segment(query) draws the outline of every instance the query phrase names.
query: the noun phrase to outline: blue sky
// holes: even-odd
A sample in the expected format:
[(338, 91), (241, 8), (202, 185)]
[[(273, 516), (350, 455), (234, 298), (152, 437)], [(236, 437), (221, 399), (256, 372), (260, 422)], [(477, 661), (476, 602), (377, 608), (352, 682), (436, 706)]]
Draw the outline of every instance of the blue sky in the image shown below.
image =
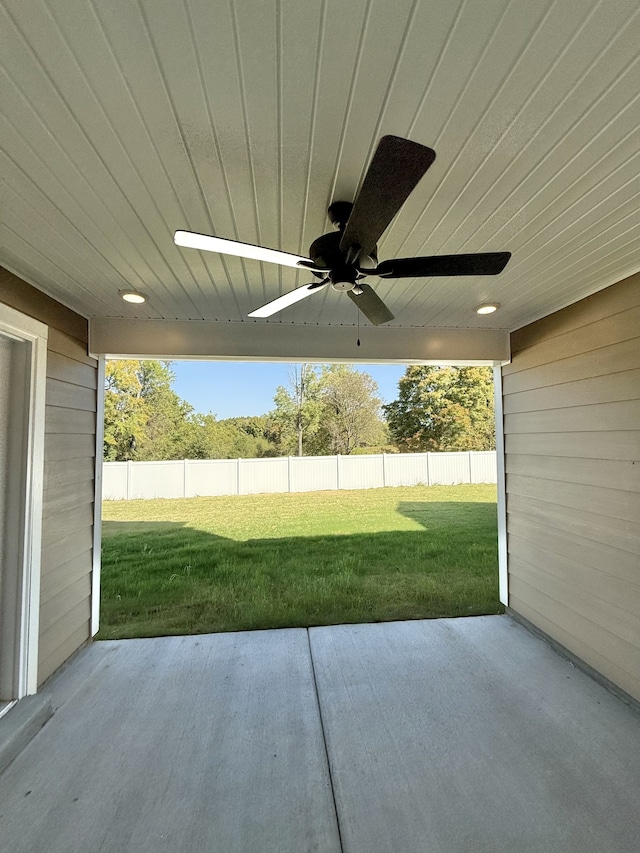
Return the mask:
[[(174, 361), (173, 367), (176, 377), (173, 389), (183, 399), (191, 404), (197, 412), (204, 414), (211, 412), (219, 419), (237, 416), (263, 415), (273, 408), (273, 398), (278, 385), (287, 386), (291, 364), (285, 363), (250, 363), (246, 362)], [(397, 397), (398, 381), (405, 371), (405, 367), (400, 365), (358, 365), (357, 369), (367, 372), (378, 384), (380, 397), (388, 403)]]

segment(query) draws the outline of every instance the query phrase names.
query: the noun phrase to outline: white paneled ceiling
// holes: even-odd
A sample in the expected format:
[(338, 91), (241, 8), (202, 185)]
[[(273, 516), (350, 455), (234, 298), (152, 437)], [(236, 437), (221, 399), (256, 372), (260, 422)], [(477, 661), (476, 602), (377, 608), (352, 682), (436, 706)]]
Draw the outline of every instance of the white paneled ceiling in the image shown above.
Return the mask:
[[(257, 335), (264, 324), (355, 325), (357, 309), (347, 297), (328, 288), (268, 320), (248, 320), (247, 312), (310, 279), (295, 270), (175, 247), (172, 232), (184, 228), (307, 255), (310, 242), (331, 229), (325, 211), (332, 199), (352, 200), (379, 139), (384, 133), (407, 137), (436, 149), (436, 160), (379, 243), (379, 258), (510, 250), (514, 257), (500, 277), (369, 280), (397, 316), (390, 326), (515, 329), (640, 270), (640, 147), (640, 4), (633, 0), (287, 0), (6, 0), (0, 8), (2, 87), (2, 265), (87, 317), (227, 321), (252, 325)], [(118, 294), (131, 287), (149, 295), (144, 306), (126, 306)], [(496, 315), (479, 318), (472, 309), (486, 299), (502, 303)]]

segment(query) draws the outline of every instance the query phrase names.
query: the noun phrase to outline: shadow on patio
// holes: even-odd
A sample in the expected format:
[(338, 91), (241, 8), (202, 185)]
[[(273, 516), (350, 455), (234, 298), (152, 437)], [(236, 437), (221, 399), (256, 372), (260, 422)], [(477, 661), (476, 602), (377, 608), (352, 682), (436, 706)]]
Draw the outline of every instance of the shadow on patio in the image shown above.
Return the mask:
[(51, 720), (0, 777), (0, 834), (3, 850), (19, 853), (210, 851), (233, 853), (437, 851), (444, 853), (515, 851), (627, 852), (636, 849), (640, 831), (640, 727), (637, 713), (507, 616), (482, 617), (102, 642), (88, 647), (47, 687), (56, 710)]

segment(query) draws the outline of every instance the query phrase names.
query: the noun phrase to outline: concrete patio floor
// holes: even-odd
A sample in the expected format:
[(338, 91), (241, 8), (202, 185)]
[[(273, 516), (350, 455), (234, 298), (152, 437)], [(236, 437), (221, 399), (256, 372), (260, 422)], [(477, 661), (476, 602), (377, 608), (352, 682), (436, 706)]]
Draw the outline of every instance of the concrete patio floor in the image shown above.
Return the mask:
[(640, 715), (508, 616), (497, 616), (105, 642), (89, 646), (48, 687), (56, 713), (0, 777), (0, 848), (8, 853), (148, 853), (169, 850), (173, 853), (302, 853), (306, 851), (361, 853), (474, 853), (487, 852), (620, 853), (640, 850)]

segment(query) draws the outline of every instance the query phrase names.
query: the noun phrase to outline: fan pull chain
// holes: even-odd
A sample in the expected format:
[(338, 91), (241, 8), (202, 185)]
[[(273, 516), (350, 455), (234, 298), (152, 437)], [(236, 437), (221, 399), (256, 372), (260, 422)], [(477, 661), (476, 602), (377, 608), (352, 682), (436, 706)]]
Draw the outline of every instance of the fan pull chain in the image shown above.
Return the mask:
[(358, 306), (356, 304), (357, 318), (357, 345), (359, 348), (361, 344), (360, 339), (360, 331), (359, 327), (360, 323), (360, 310)]

